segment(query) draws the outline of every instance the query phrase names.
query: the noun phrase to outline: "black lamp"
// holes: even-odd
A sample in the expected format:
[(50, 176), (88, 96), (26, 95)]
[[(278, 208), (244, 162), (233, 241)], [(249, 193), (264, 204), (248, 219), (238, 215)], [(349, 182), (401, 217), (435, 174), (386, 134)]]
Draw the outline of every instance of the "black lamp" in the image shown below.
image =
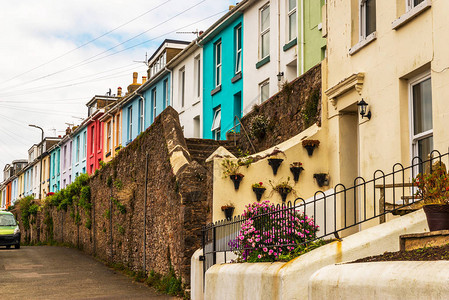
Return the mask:
[(357, 103), (357, 107), (358, 105), (360, 108), (360, 114), (362, 118), (367, 117), (369, 119), (371, 119), (371, 113), (370, 111), (366, 112), (366, 111), (368, 104), (368, 103), (363, 100), (363, 97), (362, 100)]
[(277, 75), (278, 81), (281, 81), (283, 76), (284, 76), (284, 72), (279, 72)]

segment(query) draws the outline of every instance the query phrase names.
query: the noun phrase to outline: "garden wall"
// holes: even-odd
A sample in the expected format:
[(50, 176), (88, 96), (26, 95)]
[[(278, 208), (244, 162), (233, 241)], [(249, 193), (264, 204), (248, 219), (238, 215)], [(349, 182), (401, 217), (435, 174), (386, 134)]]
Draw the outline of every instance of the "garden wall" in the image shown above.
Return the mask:
[[(114, 264), (121, 264), (135, 271), (152, 270), (163, 274), (169, 271), (170, 265), (174, 268), (176, 275), (181, 277), (184, 283), (189, 284), (190, 268), (190, 259), (195, 250), (201, 247), (201, 226), (207, 223), (208, 213), (207, 194), (202, 187), (206, 179), (206, 169), (191, 159), (182, 132), (177, 112), (170, 107), (160, 114), (149, 128), (125, 148), (120, 151), (114, 160), (104, 166), (89, 179), (92, 207), (89, 211), (77, 205), (69, 206), (67, 210), (50, 207), (44, 208), (33, 217), (31, 228), (27, 230), (20, 224), (24, 238), (36, 243), (52, 240), (71, 244), (83, 250), (87, 253)], [(20, 221), (20, 209), (16, 209), (16, 213)]]
[[(242, 150), (252, 153), (262, 151), (277, 145), (297, 135), (307, 128), (314, 124), (321, 126), (321, 64), (318, 64), (301, 76), (284, 85), (280, 92), (261, 104), (256, 106), (241, 119), (244, 129), (240, 129), (240, 133), (237, 138), (237, 143)], [(245, 129), (255, 149), (252, 148), (245, 133)], [(232, 141), (232, 135), (229, 136)]]

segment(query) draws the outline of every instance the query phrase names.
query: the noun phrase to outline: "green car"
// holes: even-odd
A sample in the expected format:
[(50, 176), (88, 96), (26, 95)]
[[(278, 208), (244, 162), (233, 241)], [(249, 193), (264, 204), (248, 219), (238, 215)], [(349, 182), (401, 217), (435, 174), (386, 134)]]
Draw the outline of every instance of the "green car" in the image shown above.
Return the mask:
[(19, 227), (17, 223), (13, 214), (9, 212), (4, 211), (0, 211), (0, 246), (6, 246), (6, 248), (10, 248), (13, 244), (16, 249), (20, 249), (20, 241), (21, 235)]

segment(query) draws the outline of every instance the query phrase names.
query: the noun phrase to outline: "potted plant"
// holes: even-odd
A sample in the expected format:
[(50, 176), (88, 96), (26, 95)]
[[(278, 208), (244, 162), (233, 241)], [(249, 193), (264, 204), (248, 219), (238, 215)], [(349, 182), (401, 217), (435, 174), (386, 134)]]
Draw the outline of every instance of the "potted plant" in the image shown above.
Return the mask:
[(290, 164), (290, 170), (293, 174), (294, 181), (297, 182), (299, 180), (299, 176), (300, 174), (304, 169), (301, 162), (294, 162)]
[(288, 194), (292, 192), (293, 191), (293, 187), (289, 184), (289, 179), (291, 178), (288, 178), (287, 181), (282, 181), (279, 183), (275, 185), (270, 181), (270, 185), (272, 186), (273, 190), (274, 191), (278, 192), (281, 196), (282, 201), (285, 202)]
[(260, 201), (262, 196), (266, 189), (263, 185), (263, 182), (253, 183), (252, 188), (253, 190), (256, 195), (257, 201)]
[(301, 142), (304, 148), (306, 148), (307, 151), (309, 156), (312, 156), (314, 149), (319, 146), (320, 142), (319, 140), (305, 140)]
[(284, 159), (275, 157), (272, 157), (268, 158), (268, 163), (272, 168), (274, 176), (275, 175), (276, 175), (279, 168), (283, 161), (283, 160)]
[(233, 204), (231, 203), (229, 204), (228, 204), (221, 206), (221, 210), (224, 212), (226, 220), (232, 220), (233, 213), (235, 208)]
[(328, 176), (326, 173), (317, 173), (315, 174), (314, 174), (313, 178), (315, 178), (319, 187), (322, 187), (326, 185), (329, 185), (329, 181)]
[(225, 159), (222, 163), (222, 167), (224, 168), (223, 175), (224, 177), (228, 177), (233, 181), (235, 190), (238, 190), (239, 188), (240, 183), (244, 176), (243, 174), (239, 172), (240, 165), (236, 162), (233, 161), (229, 159)]
[(418, 189), (415, 194), (419, 199), (420, 197), (424, 205), (423, 207), (427, 220), (430, 231), (445, 230), (449, 229), (449, 177), (444, 164), (437, 162), (432, 166), (432, 170), (427, 173), (421, 173), (413, 180), (414, 184)]

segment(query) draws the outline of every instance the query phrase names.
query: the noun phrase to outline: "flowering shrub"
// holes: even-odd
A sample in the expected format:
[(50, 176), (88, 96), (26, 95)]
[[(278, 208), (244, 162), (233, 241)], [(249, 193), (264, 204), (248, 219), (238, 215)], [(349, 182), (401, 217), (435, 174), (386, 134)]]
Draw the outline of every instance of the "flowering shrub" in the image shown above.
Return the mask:
[(418, 187), (418, 191), (416, 192), (416, 196), (422, 199), (425, 204), (449, 204), (449, 175), (446, 171), (445, 165), (437, 163), (432, 167), (432, 173), (420, 173), (413, 181), (414, 185)]
[(291, 208), (285, 209), (278, 209), (268, 201), (246, 205), (246, 209), (242, 215), (247, 220), (242, 224), (237, 238), (227, 243), (238, 257), (238, 261), (248, 262), (265, 261), (275, 261), (282, 255), (287, 255), (295, 250), (295, 246), (302, 243), (306, 243), (315, 238), (319, 226), (315, 225), (313, 219)]

